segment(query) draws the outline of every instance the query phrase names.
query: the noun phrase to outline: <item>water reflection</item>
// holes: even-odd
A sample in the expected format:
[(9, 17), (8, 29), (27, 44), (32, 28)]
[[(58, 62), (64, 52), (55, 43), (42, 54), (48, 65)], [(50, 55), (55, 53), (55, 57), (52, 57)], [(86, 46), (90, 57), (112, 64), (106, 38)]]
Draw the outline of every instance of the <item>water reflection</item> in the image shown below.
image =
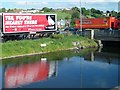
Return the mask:
[(49, 78), (57, 76), (56, 75), (56, 61), (49, 62), (45, 60), (46, 61), (39, 61), (31, 63), (22, 64), (16, 65), (7, 65), (5, 69), (5, 86), (3, 87), (8, 88), (13, 88), (18, 87), (22, 85), (25, 85), (36, 82), (46, 80)]
[(0, 59), (0, 90), (2, 89), (2, 61)]
[(3, 60), (3, 66), (2, 64), (3, 74), (3, 79), (4, 77), (3, 84), (3, 88), (19, 88), (17, 87), (25, 88), (29, 87), (30, 88), (112, 88), (116, 86), (120, 85), (119, 79), (118, 76), (118, 69), (120, 56), (118, 56), (118, 52), (114, 53), (114, 49), (112, 49), (112, 51), (107, 52), (107, 50), (101, 49), (86, 49), (84, 50), (71, 50), (67, 51), (55, 52), (47, 54), (42, 55), (30, 56), (23, 57)]

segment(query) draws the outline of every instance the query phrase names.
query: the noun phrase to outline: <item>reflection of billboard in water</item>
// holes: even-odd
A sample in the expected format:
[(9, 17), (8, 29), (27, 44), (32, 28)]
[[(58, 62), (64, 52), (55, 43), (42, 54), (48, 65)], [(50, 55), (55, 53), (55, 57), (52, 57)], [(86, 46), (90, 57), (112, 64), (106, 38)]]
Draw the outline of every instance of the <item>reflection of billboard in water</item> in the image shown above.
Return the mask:
[(23, 64), (16, 66), (10, 66), (10, 67), (8, 66), (5, 70), (5, 88), (13, 88), (23, 85), (29, 84), (31, 83), (45, 80), (51, 77), (56, 75), (56, 62), (55, 62), (39, 61), (38, 62), (26, 64), (23, 65)]
[(1, 60), (0, 63), (0, 90), (2, 90), (2, 69)]

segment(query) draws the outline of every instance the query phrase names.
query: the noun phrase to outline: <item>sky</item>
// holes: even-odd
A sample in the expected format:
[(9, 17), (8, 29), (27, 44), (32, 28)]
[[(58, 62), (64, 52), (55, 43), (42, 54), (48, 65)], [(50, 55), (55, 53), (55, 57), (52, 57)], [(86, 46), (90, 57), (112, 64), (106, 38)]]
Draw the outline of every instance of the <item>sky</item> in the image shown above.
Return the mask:
[(29, 9), (33, 8), (38, 9), (40, 9), (44, 7), (55, 8), (55, 9), (60, 8), (67, 8), (76, 7), (74, 6), (80, 7), (80, 1), (81, 1), (81, 6), (87, 8), (87, 9), (94, 8), (104, 11), (108, 11), (107, 10), (111, 11), (113, 10), (118, 11), (118, 1), (120, 1), (120, 0), (5, 0), (0, 0), (0, 8), (8, 8), (6, 9), (12, 8), (16, 8)]

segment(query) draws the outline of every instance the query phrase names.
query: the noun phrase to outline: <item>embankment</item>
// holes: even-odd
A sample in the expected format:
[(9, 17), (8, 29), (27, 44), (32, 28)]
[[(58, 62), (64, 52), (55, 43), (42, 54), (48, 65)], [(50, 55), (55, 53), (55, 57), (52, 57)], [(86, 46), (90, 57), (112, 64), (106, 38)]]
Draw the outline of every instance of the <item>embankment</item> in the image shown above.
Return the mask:
[[(2, 54), (0, 58), (4, 59), (5, 58), (9, 58), (23, 56), (28, 55), (39, 54), (44, 53), (57, 51), (61, 50), (65, 50), (69, 49), (78, 48), (80, 49), (85, 48), (96, 47), (98, 46), (96, 42), (95, 41), (81, 36), (77, 36), (73, 35), (74, 36), (67, 36), (59, 38), (44, 38), (32, 40), (28, 40), (14, 41), (9, 41), (4, 43), (0, 43), (0, 44), (2, 47)], [(44, 46), (41, 46), (42, 45)]]

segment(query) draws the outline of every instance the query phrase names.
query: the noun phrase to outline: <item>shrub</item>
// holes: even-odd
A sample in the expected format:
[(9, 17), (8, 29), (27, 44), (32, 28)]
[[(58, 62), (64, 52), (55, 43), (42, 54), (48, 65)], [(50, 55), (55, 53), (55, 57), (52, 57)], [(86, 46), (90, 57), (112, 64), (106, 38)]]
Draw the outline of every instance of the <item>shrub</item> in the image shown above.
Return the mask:
[(64, 35), (62, 34), (53, 34), (52, 33), (51, 38), (58, 39), (63, 39), (64, 37)]
[(67, 30), (65, 35), (68, 36), (72, 36), (74, 34), (72, 32)]

